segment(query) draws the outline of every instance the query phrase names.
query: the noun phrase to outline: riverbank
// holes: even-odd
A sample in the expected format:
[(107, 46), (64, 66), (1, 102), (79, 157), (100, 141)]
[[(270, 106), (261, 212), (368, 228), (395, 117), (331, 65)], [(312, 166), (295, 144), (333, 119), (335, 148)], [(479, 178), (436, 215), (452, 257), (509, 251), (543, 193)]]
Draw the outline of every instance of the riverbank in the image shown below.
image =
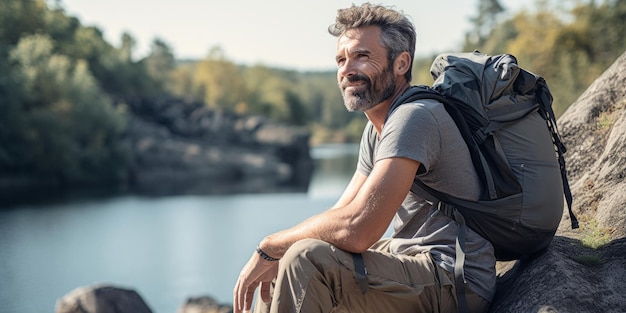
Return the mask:
[(65, 176), (52, 173), (7, 172), (0, 177), (0, 196), (3, 200), (0, 207), (31, 202), (36, 199), (46, 201), (59, 195), (82, 193), (128, 193), (153, 196), (280, 192), (302, 192), (307, 190), (313, 170), (309, 141), (310, 132), (304, 128), (280, 124), (259, 116), (245, 116), (223, 111), (209, 109), (202, 103), (171, 97), (159, 97), (153, 98), (135, 97), (118, 100), (117, 107), (127, 112), (128, 119), (125, 133), (120, 140), (127, 151), (126, 163), (118, 174), (105, 176), (85, 175), (79, 180), (72, 180)]

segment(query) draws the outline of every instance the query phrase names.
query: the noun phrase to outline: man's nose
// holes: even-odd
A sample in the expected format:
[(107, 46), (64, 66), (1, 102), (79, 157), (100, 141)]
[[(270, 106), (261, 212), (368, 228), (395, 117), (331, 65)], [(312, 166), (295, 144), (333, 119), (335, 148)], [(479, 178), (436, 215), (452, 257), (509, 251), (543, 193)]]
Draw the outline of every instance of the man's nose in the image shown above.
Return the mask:
[(346, 77), (350, 77), (356, 74), (356, 70), (355, 63), (350, 60), (346, 60), (339, 69), (339, 73), (340, 78)]

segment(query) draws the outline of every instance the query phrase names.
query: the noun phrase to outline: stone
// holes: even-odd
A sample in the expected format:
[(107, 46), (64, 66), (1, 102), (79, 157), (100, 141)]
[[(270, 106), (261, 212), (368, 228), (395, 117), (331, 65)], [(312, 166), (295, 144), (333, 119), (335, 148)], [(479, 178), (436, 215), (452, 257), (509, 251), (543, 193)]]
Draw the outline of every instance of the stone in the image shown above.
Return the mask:
[(219, 304), (219, 303), (209, 296), (201, 296), (199, 297), (191, 297), (187, 299), (186, 303), (181, 306), (177, 312), (178, 313), (232, 313), (233, 311), (232, 306)]
[(133, 290), (115, 286), (107, 285), (96, 285), (92, 286), (80, 287), (72, 291), (57, 301), (55, 313), (152, 313), (152, 311), (137, 292)]

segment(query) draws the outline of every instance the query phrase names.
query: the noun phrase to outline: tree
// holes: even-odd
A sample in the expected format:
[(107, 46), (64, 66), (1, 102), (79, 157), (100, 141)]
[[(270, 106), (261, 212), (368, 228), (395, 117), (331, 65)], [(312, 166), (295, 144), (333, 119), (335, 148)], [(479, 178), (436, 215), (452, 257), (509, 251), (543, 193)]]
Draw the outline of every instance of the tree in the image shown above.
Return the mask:
[(125, 32), (124, 32), (121, 37), (121, 45), (119, 49), (120, 60), (126, 64), (130, 64), (133, 60), (132, 53), (136, 46), (136, 41), (129, 33)]
[(41, 0), (2, 0), (0, 3), (0, 45), (11, 46), (17, 43), (23, 33), (33, 33), (45, 29), (45, 3)]
[(152, 42), (150, 54), (143, 61), (145, 64), (148, 74), (161, 86), (165, 86), (168, 84), (170, 72), (175, 68), (175, 58), (171, 48), (162, 40), (157, 38)]
[(474, 47), (481, 47), (489, 37), (492, 31), (499, 22), (499, 15), (504, 12), (504, 8), (500, 4), (498, 0), (478, 0), (478, 11), (476, 16), (470, 18), (470, 21), (473, 25), (473, 30), (466, 34), (466, 39), (465, 48), (470, 50)]
[(244, 81), (241, 72), (237, 66), (226, 58), (221, 48), (214, 46), (206, 58), (199, 62), (194, 73), (194, 93), (197, 98), (201, 99), (211, 108), (218, 108), (232, 110), (241, 102), (246, 98), (246, 93)]
[(68, 183), (116, 180), (122, 178), (128, 157), (120, 139), (126, 125), (124, 116), (114, 108), (109, 98), (102, 93), (84, 60), (73, 61), (67, 57), (53, 52), (54, 41), (46, 35), (30, 35), (22, 38), (9, 54), (9, 61), (15, 64), (11, 69), (11, 74), (18, 84), (19, 91), (13, 104), (12, 113), (19, 117), (19, 124), (15, 123), (11, 132), (3, 134), (3, 139), (7, 144), (7, 149), (3, 151), (1, 168), (10, 173), (43, 177), (51, 177), (59, 181)]

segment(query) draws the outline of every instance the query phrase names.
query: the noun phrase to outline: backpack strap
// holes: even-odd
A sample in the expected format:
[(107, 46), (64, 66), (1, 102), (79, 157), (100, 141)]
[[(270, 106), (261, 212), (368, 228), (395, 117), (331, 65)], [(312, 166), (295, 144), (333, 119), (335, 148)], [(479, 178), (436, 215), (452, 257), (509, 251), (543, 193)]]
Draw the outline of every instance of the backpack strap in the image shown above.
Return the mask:
[(453, 218), (456, 222), (458, 226), (458, 230), (455, 245), (455, 255), (454, 274), (458, 311), (461, 313), (469, 313), (469, 308), (467, 302), (465, 291), (465, 286), (466, 282), (464, 273), (466, 233), (467, 227), (464, 217), (456, 208), (439, 201), (436, 206), (442, 213)]
[(458, 311), (461, 313), (469, 313), (469, 308), (467, 302), (465, 291), (465, 286), (466, 282), (464, 273), (466, 237), (467, 227), (465, 219), (456, 207), (447, 203), (448, 201), (442, 201), (437, 198), (447, 199), (446, 195), (435, 190), (429, 187), (419, 180), (415, 178), (411, 191), (424, 199), (431, 201), (436, 208), (443, 214), (454, 219), (458, 226), (458, 229), (455, 244), (454, 280), (456, 292)]
[(356, 280), (362, 293), (362, 294), (366, 294), (367, 290), (368, 290), (369, 286), (367, 278), (367, 270), (364, 263), (363, 257), (361, 253), (352, 253), (355, 268), (355, 272)]

